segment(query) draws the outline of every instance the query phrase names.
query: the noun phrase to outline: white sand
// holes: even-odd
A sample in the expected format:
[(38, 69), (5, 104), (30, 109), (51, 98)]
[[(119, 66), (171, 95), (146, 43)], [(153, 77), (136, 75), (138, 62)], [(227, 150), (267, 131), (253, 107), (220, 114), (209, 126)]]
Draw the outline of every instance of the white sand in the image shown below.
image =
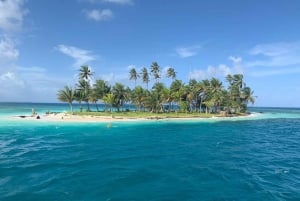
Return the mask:
[(54, 122), (108, 122), (127, 122), (146, 121), (150, 121), (163, 120), (174, 121), (172, 120), (178, 121), (185, 120), (183, 121), (194, 120), (228, 120), (247, 119), (255, 117), (257, 115), (252, 114), (247, 116), (227, 117), (220, 117), (204, 118), (198, 117), (176, 118), (157, 118), (154, 116), (149, 116), (149, 118), (138, 118), (122, 117), (114, 116), (116, 117), (108, 116), (99, 116), (83, 115), (85, 116), (77, 115), (73, 115), (65, 113), (59, 113), (55, 114), (51, 114), (39, 115), (41, 119), (37, 119), (35, 115), (35, 117), (29, 116), (24, 116), (26, 117), (22, 118), (19, 116), (11, 117), (15, 120), (33, 121)]

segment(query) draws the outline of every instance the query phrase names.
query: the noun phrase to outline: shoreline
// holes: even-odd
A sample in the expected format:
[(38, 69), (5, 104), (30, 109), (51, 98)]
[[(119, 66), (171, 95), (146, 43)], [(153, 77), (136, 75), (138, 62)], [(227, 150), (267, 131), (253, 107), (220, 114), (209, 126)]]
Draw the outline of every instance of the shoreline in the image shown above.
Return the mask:
[(77, 115), (65, 113), (55, 113), (53, 114), (45, 114), (36, 116), (26, 115), (13, 116), (9, 119), (24, 121), (47, 122), (54, 122), (87, 123), (91, 122), (92, 123), (100, 123), (123, 122), (129, 122), (162, 121), (191, 121), (200, 120), (198, 121), (207, 120), (227, 120), (246, 119), (250, 119), (258, 115), (255, 113), (251, 113), (246, 115), (228, 116), (223, 116), (201, 117), (161, 117), (153, 115), (148, 117), (133, 117), (113, 116), (115, 115), (109, 116), (104, 116), (82, 115)]

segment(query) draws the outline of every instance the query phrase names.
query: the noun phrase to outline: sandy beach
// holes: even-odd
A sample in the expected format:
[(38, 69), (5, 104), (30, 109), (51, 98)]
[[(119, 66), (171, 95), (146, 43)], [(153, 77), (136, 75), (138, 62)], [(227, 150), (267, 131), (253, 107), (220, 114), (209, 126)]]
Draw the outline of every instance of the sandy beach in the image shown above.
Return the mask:
[(214, 120), (216, 119), (221, 120), (238, 119), (255, 117), (256, 115), (257, 114), (252, 114), (245, 116), (224, 117), (220, 117), (214, 116), (209, 118), (199, 117), (180, 117), (176, 118), (172, 117), (173, 118), (165, 117), (158, 117), (154, 115), (150, 115), (150, 116), (146, 118), (136, 117), (125, 117), (113, 115), (111, 116), (103, 116), (81, 115), (73, 115), (66, 113), (56, 113), (52, 114), (46, 114), (35, 116), (15, 116), (11, 118), (15, 120), (33, 121), (54, 122), (108, 122), (128, 122), (147, 121), (168, 120), (172, 121), (185, 120), (185, 121), (190, 120), (206, 120), (210, 119)]

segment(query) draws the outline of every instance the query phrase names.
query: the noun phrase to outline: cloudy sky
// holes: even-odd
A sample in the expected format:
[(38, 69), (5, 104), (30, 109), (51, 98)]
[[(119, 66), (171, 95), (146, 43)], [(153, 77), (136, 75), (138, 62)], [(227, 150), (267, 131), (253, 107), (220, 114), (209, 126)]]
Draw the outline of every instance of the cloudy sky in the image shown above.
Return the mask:
[[(223, 78), (230, 73), (243, 73), (246, 83), (254, 90), (257, 97), (255, 106), (277, 106), (300, 107), (300, 1), (294, 0), (253, 0), (249, 1), (231, 0), (224, 1), (216, 0), (150, 0), (74, 0), (70, 1), (52, 0), (0, 0), (0, 101), (56, 102), (56, 92), (65, 85), (74, 85), (78, 71), (81, 65), (86, 64), (90, 66), (95, 73), (94, 79), (105, 79), (111, 83), (122, 82), (132, 87), (134, 83), (128, 79), (128, 69), (132, 67), (139, 69), (143, 67), (149, 67), (154, 60), (164, 69), (169, 66), (176, 68), (178, 78), (187, 83), (190, 78), (194, 78), (198, 80), (215, 77), (223, 79), (225, 87), (227, 82)], [(170, 80), (163, 79), (168, 85)]]

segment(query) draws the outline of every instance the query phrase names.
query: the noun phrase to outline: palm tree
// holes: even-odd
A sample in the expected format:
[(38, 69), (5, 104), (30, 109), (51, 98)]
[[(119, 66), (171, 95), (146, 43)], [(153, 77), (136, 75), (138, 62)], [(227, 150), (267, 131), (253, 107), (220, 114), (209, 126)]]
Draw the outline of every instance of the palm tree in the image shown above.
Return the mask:
[(217, 110), (214, 112), (217, 112), (220, 106), (221, 101), (222, 97), (222, 82), (221, 82), (217, 79), (216, 78), (212, 78), (210, 81), (210, 85), (211, 95), (212, 93), (211, 98), (212, 103), (213, 101), (213, 107)]
[(150, 93), (145, 97), (143, 101), (144, 101), (144, 108), (148, 109), (151, 112), (156, 112), (157, 106), (157, 93), (154, 93), (152, 92)]
[(254, 91), (252, 91), (250, 87), (244, 87), (242, 91), (242, 95), (243, 99), (246, 103), (250, 102), (250, 103), (254, 104), (255, 100), (255, 99), (254, 95), (253, 97)]
[(187, 99), (190, 104), (190, 107), (191, 105), (193, 110), (194, 108), (197, 112), (197, 105), (199, 105), (199, 96), (200, 90), (198, 86), (198, 82), (194, 79), (190, 79), (190, 80), (187, 87), (188, 87), (187, 94)]
[(163, 111), (163, 105), (162, 105), (164, 101), (163, 96), (163, 92), (165, 89), (165, 87), (163, 83), (156, 83), (152, 88), (152, 92), (156, 98), (156, 104), (154, 109), (156, 113), (157, 111), (158, 113), (158, 109), (159, 107), (160, 111)]
[(87, 81), (88, 80), (89, 80), (94, 73), (92, 72), (91, 71), (89, 67), (90, 66), (84, 65), (82, 66), (81, 67), (79, 71), (79, 79), (83, 79)]
[(174, 69), (175, 68), (169, 67), (167, 70), (167, 77), (173, 79), (173, 81), (176, 77), (176, 73)]
[[(127, 86), (124, 91), (124, 100), (123, 105), (124, 105), (132, 100), (131, 99), (132, 90)], [(126, 108), (126, 111), (129, 111), (129, 108)]]
[(141, 75), (142, 75), (142, 79), (143, 83), (146, 83), (147, 89), (148, 91), (148, 84), (150, 80), (149, 78), (149, 74), (147, 68), (143, 67), (145, 68), (142, 68)]
[(236, 86), (238, 86), (240, 89), (243, 88), (244, 84), (243, 79), (243, 75), (241, 74), (236, 74), (234, 75), (233, 76), (233, 80)]
[(173, 99), (173, 95), (170, 89), (166, 88), (164, 88), (162, 92), (162, 97), (165, 103), (166, 101), (168, 104), (168, 112), (171, 112), (171, 108)]
[(110, 112), (112, 112), (112, 109), (115, 102), (115, 95), (112, 93), (108, 93), (110, 94), (106, 94), (103, 98), (103, 102), (106, 104), (109, 104), (110, 106)]
[(79, 109), (81, 113), (82, 111), (82, 102), (84, 98), (84, 95), (82, 91), (76, 89), (75, 92), (75, 100), (78, 101), (79, 105)]
[(109, 82), (107, 82), (103, 80), (96, 80), (96, 81), (93, 86), (93, 89), (97, 95), (98, 99), (102, 99), (104, 95), (110, 92), (111, 88), (108, 83)]
[(91, 88), (89, 82), (83, 79), (79, 80), (79, 81), (76, 86), (77, 86), (77, 89), (76, 90), (81, 94), (79, 95), (83, 98), (81, 99), (86, 102), (87, 106), (87, 111), (90, 111), (89, 104), (89, 97), (91, 90)]
[(91, 91), (91, 92), (88, 97), (89, 101), (90, 101), (96, 105), (97, 111), (98, 113), (99, 110), (97, 102), (99, 99), (99, 95), (98, 95), (96, 90), (93, 88)]
[(153, 76), (156, 81), (157, 84), (161, 76), (160, 73), (160, 67), (157, 62), (153, 62), (151, 65), (151, 72)]
[(134, 80), (135, 82), (135, 88), (136, 86), (136, 81), (139, 76), (137, 73), (136, 69), (134, 68), (132, 68), (129, 73), (130, 73), (130, 80)]
[(252, 104), (254, 104), (255, 100), (255, 96), (253, 96), (254, 92), (252, 91), (250, 87), (244, 87), (242, 90), (241, 96), (243, 104), (242, 106), (243, 110), (242, 112), (246, 112), (246, 109), (249, 102)]
[(233, 79), (232, 75), (228, 74), (226, 77), (226, 79), (231, 86), (232, 84)]
[(204, 101), (205, 106), (206, 104), (206, 114), (209, 113), (210, 113), (211, 109), (214, 105), (214, 104), (213, 100), (206, 100), (207, 101)]
[(75, 89), (74, 91), (71, 87), (65, 86), (63, 90), (59, 90), (57, 94), (58, 101), (59, 100), (63, 102), (67, 102), (69, 104), (71, 112), (73, 112), (73, 108), (72, 103), (75, 99)]
[[(207, 107), (204, 103), (206, 101), (210, 99), (211, 93), (211, 88), (210, 81), (207, 79), (205, 79), (198, 83), (198, 86), (200, 90), (201, 90), (199, 94), (200, 100), (200, 114), (202, 110), (202, 104), (204, 104)], [(206, 107), (206, 111), (207, 109)]]
[(140, 113), (141, 109), (143, 102), (143, 98), (144, 100), (146, 93), (145, 95), (145, 90), (140, 86), (135, 87), (132, 91), (132, 99), (133, 103), (134, 103), (138, 106), (138, 110)]
[(227, 77), (226, 78), (229, 83), (229, 90), (230, 104), (234, 111), (238, 113), (241, 111), (242, 104), (242, 100), (241, 93), (243, 88), (245, 84), (243, 81), (243, 75), (241, 74), (237, 74), (233, 75), (227, 75)]
[(124, 85), (120, 83), (117, 83), (113, 86), (112, 91), (113, 95), (114, 93), (115, 99), (115, 104), (119, 113), (120, 110), (120, 107), (123, 107), (124, 104), (126, 99), (126, 91)]
[(174, 80), (171, 84), (170, 89), (173, 95), (174, 101), (177, 102), (177, 105), (180, 106), (182, 99), (182, 97), (184, 93), (184, 85), (181, 80)]

